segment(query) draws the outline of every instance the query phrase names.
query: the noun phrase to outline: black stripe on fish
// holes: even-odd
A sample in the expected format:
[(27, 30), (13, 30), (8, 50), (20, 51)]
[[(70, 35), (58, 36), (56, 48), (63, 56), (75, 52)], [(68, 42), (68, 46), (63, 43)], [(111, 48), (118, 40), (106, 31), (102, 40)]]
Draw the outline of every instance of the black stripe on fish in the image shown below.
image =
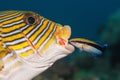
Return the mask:
[(86, 44), (95, 48), (101, 51), (102, 52), (104, 52), (106, 47), (107, 46), (100, 46), (100, 45), (87, 42), (81, 41), (72, 41), (70, 42), (75, 42), (79, 43)]

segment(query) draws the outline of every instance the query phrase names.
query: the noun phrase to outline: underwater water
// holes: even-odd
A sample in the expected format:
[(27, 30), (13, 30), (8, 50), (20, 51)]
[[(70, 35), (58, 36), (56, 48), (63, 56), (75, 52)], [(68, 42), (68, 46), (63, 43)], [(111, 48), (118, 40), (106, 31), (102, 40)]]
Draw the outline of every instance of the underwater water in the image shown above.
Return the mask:
[[(23, 0), (14, 0), (10, 1), (6, 0), (0, 2), (0, 11), (11, 10), (23, 10), (36, 12), (41, 15), (51, 20), (64, 25), (70, 25), (72, 29), (72, 36), (70, 37), (81, 37), (91, 39), (95, 41), (99, 41), (107, 43), (110, 45), (104, 54), (104, 55), (96, 59), (95, 59), (91, 56), (84, 53), (83, 54), (78, 51), (71, 55), (66, 58), (59, 61), (51, 68), (39, 76), (32, 80), (80, 80), (120, 80), (120, 53), (120, 45), (119, 47), (120, 42), (118, 41), (120, 38), (119, 36), (120, 32), (120, 22), (120, 14), (118, 10), (120, 9), (120, 1), (118, 0)], [(69, 62), (66, 60), (69, 59)], [(50, 74), (53, 73), (52, 75)]]
[(2, 0), (0, 3), (0, 9), (1, 11), (8, 10), (24, 10), (33, 11), (38, 13), (49, 19), (62, 24), (67, 24), (71, 26), (72, 28), (72, 37), (84, 37), (92, 39), (96, 39), (97, 35), (97, 29), (100, 25), (105, 23), (107, 19), (107, 18), (110, 14), (118, 9), (119, 9), (120, 5), (119, 6), (120, 2), (119, 0), (35, 0), (37, 1), (29, 0), (24, 1), (20, 0), (21, 1), (14, 0), (10, 1), (4, 0), (4, 1)]

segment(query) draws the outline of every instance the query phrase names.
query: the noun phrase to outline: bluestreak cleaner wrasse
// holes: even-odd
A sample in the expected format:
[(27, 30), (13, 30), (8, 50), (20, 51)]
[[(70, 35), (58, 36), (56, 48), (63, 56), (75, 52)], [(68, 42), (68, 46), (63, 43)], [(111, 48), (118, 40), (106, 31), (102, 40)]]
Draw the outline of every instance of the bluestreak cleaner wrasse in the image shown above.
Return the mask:
[(3, 11), (1, 12), (0, 13), (0, 80), (29, 80), (31, 79), (40, 73), (41, 73), (49, 67), (57, 60), (61, 58), (66, 56), (74, 51), (74, 47), (72, 45), (68, 44), (68, 39), (70, 38), (71, 34), (71, 30), (70, 26), (63, 26), (59, 24), (49, 20), (33, 12), (27, 11)]
[(97, 43), (87, 39), (83, 38), (74, 38), (68, 41), (70, 42), (70, 43), (81, 50), (81, 51), (85, 51), (89, 53), (91, 53), (95, 55), (97, 55), (102, 54), (105, 50), (105, 49), (107, 46), (107, 44), (103, 45), (103, 46)]

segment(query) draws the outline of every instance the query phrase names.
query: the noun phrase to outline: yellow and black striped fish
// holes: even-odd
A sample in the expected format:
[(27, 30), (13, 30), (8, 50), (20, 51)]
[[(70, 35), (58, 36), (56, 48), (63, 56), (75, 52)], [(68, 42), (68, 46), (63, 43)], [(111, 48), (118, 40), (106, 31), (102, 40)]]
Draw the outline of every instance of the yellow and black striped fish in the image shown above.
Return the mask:
[[(33, 12), (27, 11), (1, 11), (0, 14), (0, 80), (30, 80), (34, 77), (40, 73), (41, 73), (47, 69), (49, 67), (57, 60), (61, 58), (66, 56), (74, 51), (74, 46), (79, 47), (77, 48), (81, 47), (80, 44), (84, 43), (90, 46), (91, 47), (95, 47), (90, 49), (91, 51), (95, 52), (96, 47), (99, 51), (96, 43), (92, 42), (84, 39), (81, 43), (81, 39), (80, 39), (75, 38), (68, 41), (71, 35), (71, 30), (70, 26), (67, 25), (63, 26), (59, 24), (49, 20)], [(88, 47), (84, 47), (84, 50), (88, 50)], [(77, 41), (78, 45), (74, 45)], [(72, 45), (68, 43), (70, 42), (73, 44)]]
[[(25, 11), (4, 11), (0, 12), (0, 80), (29, 80), (31, 79), (38, 74), (42, 72), (52, 65), (56, 60), (65, 56), (74, 51), (74, 47), (72, 45), (68, 44), (68, 38), (69, 38), (71, 34), (71, 30), (69, 26), (63, 26), (59, 24), (49, 20), (33, 12)], [(25, 75), (24, 77), (22, 76)]]

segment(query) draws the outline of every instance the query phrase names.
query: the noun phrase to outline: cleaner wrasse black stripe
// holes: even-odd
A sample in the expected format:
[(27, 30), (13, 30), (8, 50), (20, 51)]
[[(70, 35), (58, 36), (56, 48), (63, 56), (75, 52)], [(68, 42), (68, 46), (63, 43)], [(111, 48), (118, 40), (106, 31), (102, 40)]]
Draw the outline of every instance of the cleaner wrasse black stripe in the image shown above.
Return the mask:
[[(101, 53), (97, 53), (100, 54), (105, 51), (106, 45), (102, 46), (90, 40), (81, 38), (73, 38), (75, 39), (71, 39), (69, 42), (73, 45), (81, 50), (87, 51), (88, 52), (92, 52), (97, 51)], [(88, 48), (89, 46), (89, 50)], [(96, 53), (98, 52), (94, 52)]]

